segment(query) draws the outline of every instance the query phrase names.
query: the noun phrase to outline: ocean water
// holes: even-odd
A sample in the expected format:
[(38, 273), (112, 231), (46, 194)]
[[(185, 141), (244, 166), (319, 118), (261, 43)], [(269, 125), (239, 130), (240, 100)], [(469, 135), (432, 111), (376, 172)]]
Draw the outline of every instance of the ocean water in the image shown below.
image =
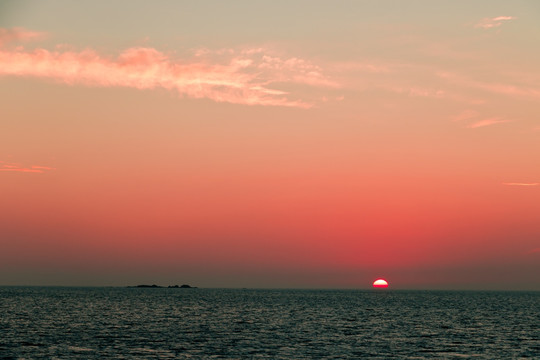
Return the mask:
[(540, 358), (540, 292), (393, 291), (277, 290), (94, 288), (18, 287), (0, 287), (0, 359), (394, 359), (455, 359), (459, 358), (500, 359)]

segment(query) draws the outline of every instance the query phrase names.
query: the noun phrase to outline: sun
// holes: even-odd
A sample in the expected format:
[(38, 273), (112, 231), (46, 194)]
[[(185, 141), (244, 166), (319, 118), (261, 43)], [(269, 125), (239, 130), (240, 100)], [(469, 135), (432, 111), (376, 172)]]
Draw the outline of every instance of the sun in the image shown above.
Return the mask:
[(389, 285), (387, 281), (385, 279), (379, 278), (373, 282), (373, 287), (376, 288), (387, 288)]

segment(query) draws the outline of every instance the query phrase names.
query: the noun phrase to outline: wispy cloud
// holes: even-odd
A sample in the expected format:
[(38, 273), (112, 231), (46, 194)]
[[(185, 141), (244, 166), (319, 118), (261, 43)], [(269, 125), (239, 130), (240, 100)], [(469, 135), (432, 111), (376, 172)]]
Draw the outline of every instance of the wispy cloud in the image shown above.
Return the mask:
[(534, 183), (530, 183), (512, 182), (504, 182), (501, 184), (508, 186), (536, 186), (540, 185), (540, 183), (536, 182)]
[(45, 37), (45, 33), (30, 31), (20, 28), (12, 28), (10, 29), (0, 28), (0, 46), (12, 42), (17, 42), (35, 40)]
[[(123, 51), (115, 58), (104, 56), (91, 49), (80, 51), (51, 51), (43, 48), (27, 51), (18, 48), (14, 50), (0, 50), (0, 75), (20, 76), (52, 79), (65, 84), (107, 87), (129, 87), (139, 89), (150, 89), (161, 88), (177, 91), (179, 95), (199, 99), (205, 98), (220, 102), (250, 105), (284, 106), (306, 108), (312, 107), (312, 103), (290, 93), (273, 87), (285, 83), (314, 87), (339, 87), (337, 83), (323, 75), (323, 69), (307, 60), (295, 57), (285, 58), (269, 55), (261, 48), (244, 50), (227, 49), (219, 51), (200, 50), (190, 59), (176, 59), (170, 54), (166, 54), (150, 47), (133, 47)], [(0, 35), (0, 46), (2, 43), (1, 38), (18, 39), (28, 35), (20, 30), (5, 30)]]
[(459, 122), (472, 119), (478, 117), (479, 113), (478, 111), (468, 109), (461, 112), (461, 113), (451, 119), (454, 121)]
[(441, 98), (445, 97), (445, 91), (440, 89), (432, 89), (416, 87), (410, 87), (405, 89), (401, 88), (396, 88), (395, 92), (401, 93), (405, 93), (413, 97), (420, 97), (437, 98)]
[[(271, 72), (275, 77), (271, 80), (274, 82), (290, 82), (314, 86), (331, 87), (339, 87), (339, 84), (323, 75), (323, 69), (320, 67), (306, 60), (295, 57), (287, 58), (284, 59), (280, 57), (263, 54), (259, 59), (245, 59), (245, 61), (255, 61), (258, 69)], [(254, 55), (251, 51), (244, 51), (244, 54)]]
[(536, 88), (526, 87), (522, 87), (509, 84), (491, 83), (474, 82), (470, 84), (476, 87), (490, 92), (495, 93), (506, 95), (519, 97), (540, 98), (540, 90)]
[(333, 65), (334, 70), (340, 72), (348, 72), (354, 71), (366, 73), (389, 73), (394, 71), (400, 68), (406, 67), (406, 65), (391, 63), (382, 62), (379, 60), (369, 62), (365, 61), (355, 62), (350, 61), (348, 62), (341, 62)]
[(501, 123), (505, 123), (511, 121), (511, 120), (496, 118), (487, 118), (489, 119), (484, 119), (470, 124), (466, 127), (471, 128), (476, 128), (488, 126)]
[(52, 170), (57, 170), (51, 167), (45, 166), (35, 165), (29, 166), (25, 166), (19, 163), (12, 163), (0, 161), (0, 172), (16, 172), (39, 173), (43, 173)]
[(480, 81), (455, 73), (439, 71), (441, 72), (437, 72), (437, 76), (453, 84), (485, 91), (491, 93), (503, 95), (511, 97), (533, 100), (540, 99), (540, 90), (536, 85), (528, 86), (521, 86), (510, 84), (490, 82)]
[(498, 27), (502, 25), (505, 22), (516, 19), (516, 17), (510, 16), (497, 16), (499, 17), (489, 18), (485, 18), (476, 24), (475, 23), (475, 28), (479, 28), (488, 29)]
[(527, 252), (527, 254), (540, 254), (540, 248), (537, 248), (533, 249)]
[(458, 122), (463, 122), (467, 123), (466, 127), (471, 129), (489, 126), (497, 124), (511, 122), (512, 120), (502, 118), (498, 117), (482, 118), (480, 113), (476, 110), (466, 109), (456, 116), (452, 118), (453, 121)]

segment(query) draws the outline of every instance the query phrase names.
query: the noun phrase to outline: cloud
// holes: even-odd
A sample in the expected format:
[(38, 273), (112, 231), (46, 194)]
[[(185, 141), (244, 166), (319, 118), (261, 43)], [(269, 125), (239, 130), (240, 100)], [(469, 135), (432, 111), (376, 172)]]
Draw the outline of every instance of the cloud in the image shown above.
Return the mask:
[(55, 170), (55, 168), (44, 166), (31, 166), (31, 169), (40, 170)]
[(451, 120), (458, 122), (459, 122), (472, 119), (478, 117), (479, 113), (478, 111), (468, 109), (466, 110), (465, 110), (456, 116)]
[[(321, 67), (313, 64), (307, 60), (294, 57), (285, 59), (275, 56), (263, 55), (257, 63), (257, 68), (261, 70), (269, 70), (278, 76), (272, 80), (275, 82), (290, 82), (304, 84), (314, 86), (318, 86), (335, 88), (339, 87), (339, 84), (323, 75), (323, 71)], [(249, 50), (245, 53), (250, 54)]]
[(16, 172), (39, 173), (44, 173), (44, 172), (52, 170), (56, 170), (57, 169), (51, 167), (45, 166), (36, 165), (30, 166), (23, 166), (22, 164), (16, 163), (7, 163), (3, 161), (0, 161), (0, 172)]
[(540, 254), (540, 248), (537, 248), (533, 249), (527, 252), (527, 254)]
[(478, 120), (480, 113), (477, 111), (468, 109), (460, 113), (460, 114), (453, 118), (453, 121), (460, 122), (468, 122), (467, 128), (476, 128), (489, 126), (497, 124), (502, 123), (510, 122), (511, 120), (506, 119), (502, 119), (498, 117), (487, 118), (480, 120)]
[(0, 46), (8, 43), (15, 42), (27, 41), (40, 39), (45, 37), (45, 33), (30, 31), (20, 28), (14, 28), (10, 29), (0, 28)]
[(399, 68), (406, 67), (406, 65), (390, 63), (386, 63), (379, 61), (374, 61), (372, 62), (343, 62), (335, 64), (334, 67), (336, 71), (346, 72), (348, 73), (352, 71), (367, 73), (389, 73), (394, 71)]
[(504, 22), (517, 19), (515, 18), (517, 17), (509, 16), (497, 16), (499, 17), (489, 18), (484, 18), (473, 27), (478, 28), (488, 29), (497, 27), (501, 26)]
[(400, 88), (396, 88), (395, 91), (399, 93), (406, 93), (410, 96), (415, 97), (420, 97), (439, 98), (443, 98), (445, 95), (445, 91), (440, 89), (431, 89), (415, 87), (410, 87), (406, 89)]
[(510, 182), (504, 182), (501, 184), (508, 186), (536, 186), (540, 185), (540, 183), (528, 183)]
[[(266, 54), (261, 48), (243, 50), (227, 49), (216, 51), (201, 49), (196, 52), (192, 59), (175, 59), (170, 55), (148, 47), (133, 47), (123, 51), (115, 58), (104, 56), (91, 49), (80, 51), (52, 51), (41, 48), (30, 51), (24, 51), (19, 48), (11, 51), (0, 49), (0, 75), (20, 76), (52, 79), (65, 84), (104, 87), (127, 87), (139, 89), (151, 89), (162, 88), (176, 91), (181, 96), (198, 99), (206, 98), (219, 102), (249, 105), (287, 106), (291, 107), (308, 108), (314, 105), (286, 91), (273, 88), (271, 84), (294, 84), (313, 87), (339, 87), (339, 85), (323, 75), (323, 70), (307, 60), (295, 57), (283, 58)], [(4, 30), (4, 38), (13, 38), (12, 31)]]
[(526, 87), (520, 87), (508, 84), (490, 83), (475, 82), (471, 84), (476, 87), (493, 93), (519, 97), (540, 98), (540, 90), (534, 88)]
[(509, 122), (511, 120), (507, 120), (498, 118), (490, 118), (482, 120), (481, 120), (468, 125), (467, 127), (470, 128), (476, 128), (488, 126), (496, 124)]
[(479, 89), (487, 92), (524, 99), (533, 100), (540, 99), (540, 89), (535, 86), (519, 86), (510, 84), (487, 82), (474, 80), (464, 76), (455, 73), (445, 72), (437, 72), (436, 75), (441, 78), (451, 83), (471, 88)]

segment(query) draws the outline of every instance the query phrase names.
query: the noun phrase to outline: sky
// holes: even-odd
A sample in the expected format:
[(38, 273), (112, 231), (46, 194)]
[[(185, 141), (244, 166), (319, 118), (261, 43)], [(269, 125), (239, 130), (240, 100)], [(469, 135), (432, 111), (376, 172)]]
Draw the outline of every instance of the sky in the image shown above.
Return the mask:
[(201, 287), (304, 288), (366, 289), (381, 276), (395, 289), (451, 289), (540, 290), (540, 2), (536, 1), (226, 1), (22, 1), (0, 1), (0, 285), (54, 285), (117, 286), (141, 284), (189, 284)]

